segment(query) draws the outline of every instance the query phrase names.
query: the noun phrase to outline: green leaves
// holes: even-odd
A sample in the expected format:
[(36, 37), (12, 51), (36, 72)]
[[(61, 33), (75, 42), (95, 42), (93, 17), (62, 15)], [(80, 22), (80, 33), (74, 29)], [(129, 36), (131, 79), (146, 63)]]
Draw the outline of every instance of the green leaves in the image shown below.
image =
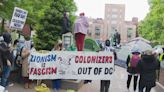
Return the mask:
[(150, 10), (150, 12), (149, 12), (144, 20), (145, 21), (140, 22), (139, 27), (139, 31), (142, 37), (143, 36), (145, 38), (146, 38), (156, 43), (157, 44), (164, 44), (164, 39), (163, 41), (164, 37), (164, 2), (161, 0), (149, 0)]
[(69, 16), (71, 23), (72, 26), (73, 24), (73, 22), (75, 18), (75, 16), (73, 15), (76, 10), (76, 8), (75, 4), (73, 0), (52, 0), (54, 1), (50, 4), (50, 8), (47, 8), (44, 13), (44, 16), (36, 26), (37, 32), (36, 30), (36, 35), (37, 35), (34, 39), (35, 46), (37, 50), (51, 50), (53, 47), (56, 42), (57, 44), (58, 39), (61, 39), (61, 34), (60, 34), (62, 30), (63, 22), (63, 15), (65, 11), (69, 12), (70, 16)]

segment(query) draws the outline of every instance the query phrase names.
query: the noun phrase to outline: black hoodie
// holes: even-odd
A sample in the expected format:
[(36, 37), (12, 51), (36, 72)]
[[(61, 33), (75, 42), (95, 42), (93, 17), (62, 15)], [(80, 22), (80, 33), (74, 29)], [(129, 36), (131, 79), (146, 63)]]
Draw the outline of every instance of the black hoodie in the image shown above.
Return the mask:
[(140, 84), (146, 86), (150, 86), (151, 87), (155, 86), (156, 76), (156, 70), (159, 69), (160, 64), (159, 63), (155, 57), (154, 55), (142, 55), (141, 57), (141, 61), (139, 62), (137, 66), (137, 70), (139, 71), (140, 75)]
[(9, 46), (8, 48), (7, 43), (3, 42), (1, 43), (0, 44), (0, 62), (1, 66), (3, 63), (3, 66), (6, 66), (7, 64), (7, 60), (9, 60), (12, 65), (13, 59), (13, 55), (11, 51), (10, 53)]

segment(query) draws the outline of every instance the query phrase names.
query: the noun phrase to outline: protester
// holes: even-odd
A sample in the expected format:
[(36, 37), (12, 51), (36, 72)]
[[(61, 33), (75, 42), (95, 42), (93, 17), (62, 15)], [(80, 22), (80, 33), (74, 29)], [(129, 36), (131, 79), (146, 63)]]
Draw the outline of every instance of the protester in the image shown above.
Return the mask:
[(30, 41), (30, 37), (25, 37), (25, 43), (23, 48), (22, 49), (21, 58), (22, 56), (22, 75), (24, 82), (24, 87), (25, 89), (32, 88), (32, 80), (29, 79), (28, 68), (29, 70), (29, 65), (28, 58), (30, 54), (31, 45)]
[(114, 46), (119, 47), (121, 39), (120, 33), (118, 33), (118, 32), (115, 28), (115, 32), (113, 38)]
[(13, 49), (14, 61), (14, 68), (13, 68), (15, 72), (16, 70), (17, 75), (16, 76), (16, 81), (19, 83), (23, 83), (22, 72), (22, 57), (21, 56), (22, 50), (24, 46), (24, 40), (16, 39), (13, 44), (13, 47), (14, 51)]
[(63, 17), (63, 23), (62, 27), (63, 29), (61, 33), (62, 34), (64, 34), (70, 32), (70, 26), (69, 13), (68, 12), (64, 12)]
[[(157, 59), (157, 63), (158, 61), (161, 65), (162, 59), (161, 61), (161, 56), (163, 52), (163, 49), (162, 48), (158, 48), (156, 49), (152, 52), (155, 57)], [(160, 69), (156, 71), (157, 73), (157, 79), (159, 82), (160, 73)]]
[[(54, 92), (58, 92), (61, 87), (61, 79), (54, 79), (56, 80), (52, 80), (52, 85)], [(60, 51), (64, 50), (63, 47), (62, 42), (63, 41), (59, 40), (57, 46), (56, 44), (52, 50), (53, 51)]]
[[(110, 85), (110, 80), (101, 80), (100, 87), (100, 92), (108, 92)], [(105, 43), (104, 51), (111, 52), (113, 52), (114, 58), (115, 61), (117, 58), (116, 52), (115, 52), (114, 48), (110, 46), (110, 40), (106, 40)]]
[(140, 92), (144, 92), (143, 90), (145, 89), (143, 88), (146, 88), (145, 92), (148, 92), (150, 92), (152, 87), (153, 87), (157, 84), (155, 83), (156, 81), (156, 70), (159, 69), (160, 64), (159, 63), (155, 57), (152, 53), (152, 51), (150, 50), (146, 50), (142, 56), (142, 57), (137, 66), (137, 70), (138, 70), (140, 74), (139, 87), (139, 92)]
[(86, 18), (84, 13), (80, 13), (80, 17), (75, 21), (74, 28), (74, 32), (75, 36), (76, 46), (78, 51), (83, 51), (84, 46), (84, 42), (85, 36), (87, 33), (87, 32), (89, 25), (87, 18)]
[(136, 90), (138, 77), (138, 73), (136, 68), (137, 64), (141, 58), (140, 50), (139, 49), (137, 45), (133, 47), (131, 51), (131, 54), (129, 55), (128, 56), (126, 64), (127, 64), (128, 79), (127, 80), (127, 88), (129, 92), (129, 89), (132, 77), (134, 77), (134, 81), (133, 88), (135, 92)]
[(160, 61), (164, 60), (164, 48), (162, 48), (163, 51), (160, 56)]
[(11, 42), (12, 41), (10, 33), (6, 32), (3, 34), (3, 40), (5, 40), (1, 42), (0, 47), (0, 62), (2, 62), (2, 67), (3, 67), (2, 71), (1, 86), (5, 87), (5, 89), (8, 85), (8, 79), (11, 71), (11, 67), (13, 62), (13, 55), (12, 51)]
[(17, 52), (17, 44), (19, 41), (17, 38), (15, 41), (14, 39), (13, 48), (13, 55), (14, 61), (12, 67), (12, 69), (13, 71), (17, 69), (16, 64)]

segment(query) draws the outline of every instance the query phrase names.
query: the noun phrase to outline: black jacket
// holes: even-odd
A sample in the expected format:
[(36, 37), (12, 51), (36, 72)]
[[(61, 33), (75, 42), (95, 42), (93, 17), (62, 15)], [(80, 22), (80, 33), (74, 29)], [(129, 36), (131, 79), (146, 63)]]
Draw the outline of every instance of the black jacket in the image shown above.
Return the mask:
[(64, 34), (70, 32), (70, 22), (69, 18), (65, 17), (63, 18), (63, 22), (62, 29), (63, 27), (62, 34)]
[(158, 61), (157, 60), (154, 55), (142, 55), (141, 61), (139, 62), (137, 66), (137, 70), (139, 71), (140, 75), (140, 82), (139, 80), (140, 84), (141, 85), (153, 87), (155, 86), (156, 76), (156, 70), (159, 69), (160, 65)]
[(7, 60), (9, 60), (11, 63), (12, 65), (13, 59), (13, 54), (14, 53), (10, 52), (9, 48), (5, 42), (1, 42), (3, 43), (0, 43), (0, 64), (4, 66), (8, 65), (7, 64)]

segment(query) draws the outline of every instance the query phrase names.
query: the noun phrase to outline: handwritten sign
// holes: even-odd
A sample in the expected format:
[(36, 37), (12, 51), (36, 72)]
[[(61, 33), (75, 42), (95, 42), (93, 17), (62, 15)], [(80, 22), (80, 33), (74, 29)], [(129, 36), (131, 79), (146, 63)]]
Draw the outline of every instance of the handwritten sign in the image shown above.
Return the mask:
[(14, 10), (13, 15), (11, 20), (10, 27), (11, 29), (22, 30), (23, 28), (27, 17), (28, 11), (25, 10), (17, 7), (15, 7)]

